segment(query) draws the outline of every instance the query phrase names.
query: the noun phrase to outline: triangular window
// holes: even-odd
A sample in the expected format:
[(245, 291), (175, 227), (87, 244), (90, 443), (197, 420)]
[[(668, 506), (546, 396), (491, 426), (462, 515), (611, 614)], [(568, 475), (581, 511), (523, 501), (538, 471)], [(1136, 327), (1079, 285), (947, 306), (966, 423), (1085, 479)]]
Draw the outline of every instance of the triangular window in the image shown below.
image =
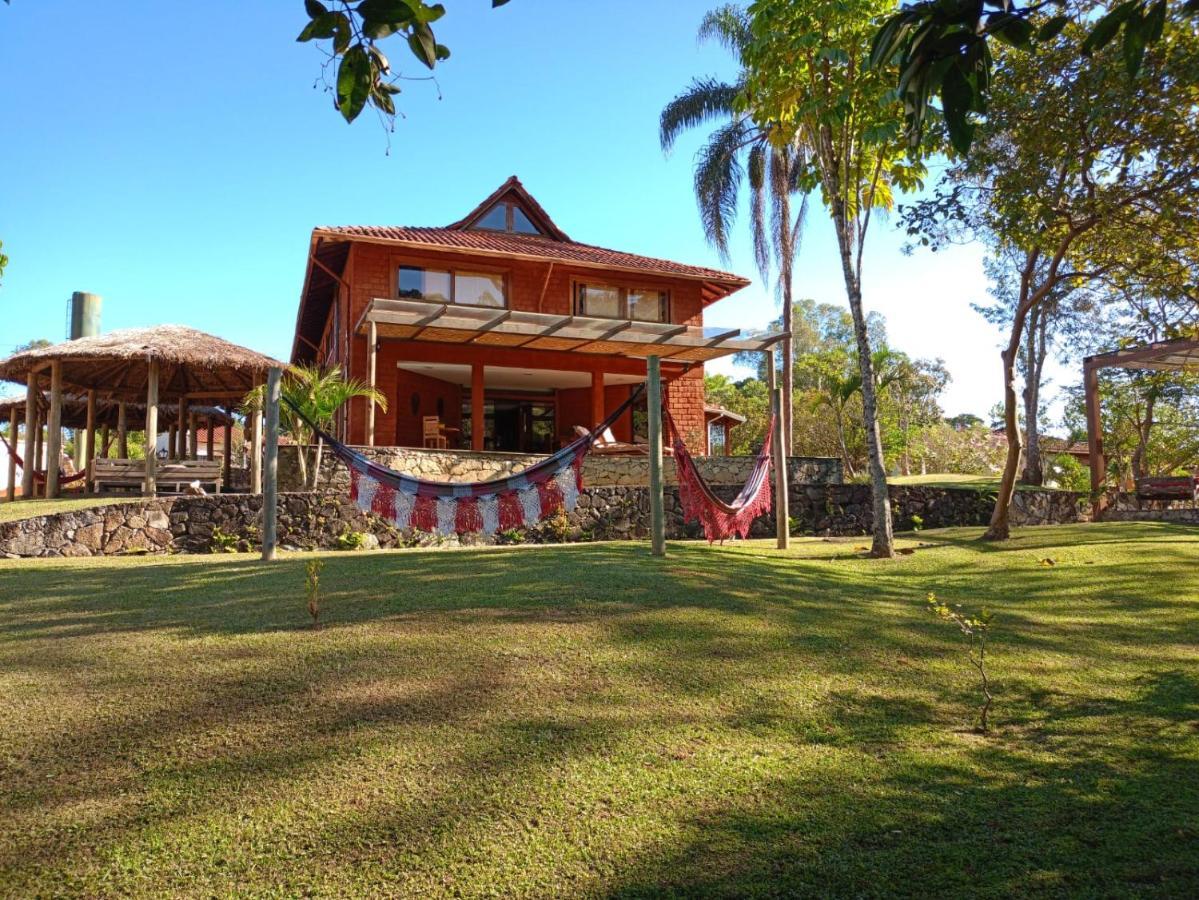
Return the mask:
[(499, 201), (491, 207), (477, 219), (471, 227), (475, 229), (508, 232), (531, 235), (539, 235), (543, 234), (542, 230), (535, 224), (522, 207), (515, 202), (507, 201)]

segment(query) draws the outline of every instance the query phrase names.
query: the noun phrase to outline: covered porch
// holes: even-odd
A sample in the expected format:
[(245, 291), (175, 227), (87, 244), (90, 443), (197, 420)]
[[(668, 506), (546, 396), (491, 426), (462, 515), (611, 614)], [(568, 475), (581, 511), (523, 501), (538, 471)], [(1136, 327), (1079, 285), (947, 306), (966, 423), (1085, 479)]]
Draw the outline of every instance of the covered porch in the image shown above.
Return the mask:
[[(360, 424), (351, 417), (345, 424), (349, 441), (369, 445), (500, 452), (550, 453), (569, 442), (617, 408), (646, 377), (648, 357), (659, 357), (667, 402), (694, 453), (709, 453), (703, 396), (702, 363), (737, 352), (768, 351), (782, 336), (743, 337), (738, 330), (464, 307), (420, 301), (376, 299), (367, 307), (355, 330), (366, 338), (366, 380), (388, 398), (387, 412), (365, 403)], [(646, 436), (645, 414), (635, 409), (618, 420), (607, 439), (616, 449), (634, 453)]]

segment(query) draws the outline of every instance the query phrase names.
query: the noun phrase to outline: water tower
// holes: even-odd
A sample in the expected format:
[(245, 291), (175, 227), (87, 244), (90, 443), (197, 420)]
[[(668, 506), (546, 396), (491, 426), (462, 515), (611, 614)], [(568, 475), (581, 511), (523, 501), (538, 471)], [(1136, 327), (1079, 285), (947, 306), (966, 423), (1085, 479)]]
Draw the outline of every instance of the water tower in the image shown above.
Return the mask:
[[(97, 294), (77, 291), (72, 294), (70, 305), (69, 339), (73, 340), (78, 338), (98, 335), (100, 331), (102, 296)], [(82, 464), (83, 454), (83, 432), (77, 429), (74, 434), (74, 460), (77, 467)]]

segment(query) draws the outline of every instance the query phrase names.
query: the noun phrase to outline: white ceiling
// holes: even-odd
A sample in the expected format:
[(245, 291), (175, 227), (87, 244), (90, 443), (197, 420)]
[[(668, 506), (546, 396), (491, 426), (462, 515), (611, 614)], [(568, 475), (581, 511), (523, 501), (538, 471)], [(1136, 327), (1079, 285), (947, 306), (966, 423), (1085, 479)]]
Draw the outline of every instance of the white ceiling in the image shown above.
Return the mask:
[[(485, 388), (497, 390), (549, 391), (556, 389), (591, 387), (591, 373), (569, 371), (514, 368), (487, 366), (484, 370)], [(467, 387), (471, 386), (471, 365), (407, 362), (398, 362), (397, 368)], [(634, 375), (605, 374), (605, 385), (639, 383), (642, 379)]]

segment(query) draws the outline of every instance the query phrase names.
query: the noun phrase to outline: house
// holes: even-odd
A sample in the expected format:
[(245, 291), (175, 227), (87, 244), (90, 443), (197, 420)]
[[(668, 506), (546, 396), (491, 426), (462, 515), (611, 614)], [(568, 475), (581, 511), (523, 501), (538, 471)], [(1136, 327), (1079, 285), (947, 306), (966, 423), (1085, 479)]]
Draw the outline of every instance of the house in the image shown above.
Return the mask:
[(731, 452), (731, 429), (745, 422), (746, 417), (716, 405), (705, 405), (705, 417), (707, 429), (708, 454), (729, 456)]
[[(341, 226), (313, 230), (292, 351), (293, 364), (340, 365), (348, 375), (375, 385), (388, 399), (386, 412), (359, 399), (344, 408), (337, 424), (340, 439), (356, 445), (441, 446), (454, 449), (548, 453), (575, 438), (575, 426), (593, 426), (617, 408), (646, 376), (648, 354), (660, 357), (665, 405), (694, 453), (709, 453), (709, 420), (704, 401), (703, 362), (734, 352), (767, 349), (773, 340), (739, 339), (739, 331), (703, 329), (705, 309), (750, 283), (731, 273), (592, 246), (570, 239), (514, 175), (458, 221), (442, 227)], [(634, 408), (612, 427), (616, 440), (631, 442), (644, 419)]]

